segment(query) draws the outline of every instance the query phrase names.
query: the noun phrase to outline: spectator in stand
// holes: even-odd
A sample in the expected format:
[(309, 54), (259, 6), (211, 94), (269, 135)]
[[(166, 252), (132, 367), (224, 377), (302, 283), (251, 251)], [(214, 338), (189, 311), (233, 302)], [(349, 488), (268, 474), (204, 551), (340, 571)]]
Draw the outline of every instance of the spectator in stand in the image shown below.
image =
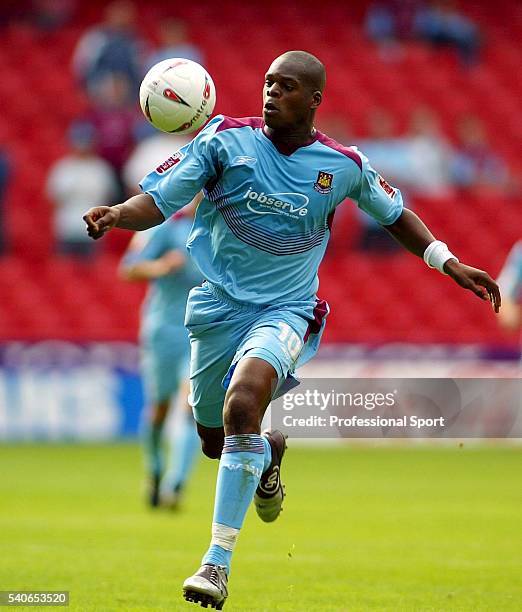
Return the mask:
[(463, 66), (470, 66), (477, 63), (481, 44), (480, 33), (477, 26), (457, 9), (453, 0), (438, 0), (419, 8), (416, 13), (414, 23), (414, 33), (420, 38), (438, 46), (452, 46), (456, 48)]
[(460, 189), (472, 192), (476, 195), (486, 196), (497, 195), (505, 195), (510, 192), (512, 187), (507, 166), (490, 145), (488, 141), (483, 123), (475, 116), (466, 116), (459, 121), (458, 128), (458, 140), (457, 149), (453, 156), (451, 166), (451, 172), (454, 184)]
[(394, 43), (397, 37), (396, 26), (396, 18), (391, 6), (391, 2), (374, 2), (369, 5), (365, 17), (365, 21), (364, 25), (366, 33), (370, 38), (380, 43)]
[(121, 176), (123, 166), (134, 146), (134, 132), (140, 120), (140, 115), (136, 104), (131, 95), (131, 86), (125, 74), (114, 73), (110, 75), (106, 75), (98, 85), (100, 95), (93, 103), (91, 110), (87, 115), (87, 120), (96, 128), (97, 140), (97, 153), (111, 165), (117, 176), (120, 186), (120, 195), (123, 195), (123, 184)]
[(377, 107), (368, 116), (368, 137), (359, 140), (359, 146), (362, 151), (391, 182), (409, 185), (412, 179), (411, 174), (411, 162), (407, 139), (398, 135), (394, 119), (388, 111)]
[(7, 225), (5, 221), (5, 194), (10, 181), (11, 171), (11, 166), (9, 156), (5, 147), (0, 143), (0, 255), (6, 252), (8, 247), (8, 238), (6, 234)]
[(87, 236), (81, 220), (82, 212), (86, 206), (91, 206), (101, 201), (113, 201), (118, 195), (116, 178), (109, 164), (97, 156), (94, 151), (95, 141), (95, 131), (92, 125), (85, 123), (75, 123), (70, 127), (69, 136), (71, 150), (69, 154), (55, 163), (49, 171), (46, 188), (47, 194), (55, 208), (54, 220), (57, 251), (62, 254), (84, 257), (92, 254), (94, 242)]
[[(369, 116), (368, 138), (359, 141), (360, 150), (372, 161), (386, 179), (392, 183), (403, 181), (405, 177), (409, 176), (408, 166), (409, 162), (405, 143), (396, 133), (393, 117), (386, 111), (382, 109), (375, 109)], [(357, 213), (361, 227), (361, 234), (358, 246), (363, 250), (370, 251), (379, 251), (388, 253), (396, 249), (396, 244), (380, 224), (357, 208)], [(403, 199), (407, 194), (403, 189)]]
[(401, 40), (411, 38), (414, 19), (420, 4), (420, 0), (388, 0), (375, 2), (369, 5), (365, 18), (364, 26), (367, 36), (378, 44), (381, 58), (384, 61), (396, 60), (402, 56)]
[(191, 139), (190, 135), (181, 135), (167, 134), (154, 129), (149, 123), (145, 123), (139, 126), (138, 135), (139, 139), (136, 146), (127, 160), (123, 168), (122, 175), (127, 198), (142, 192), (138, 185), (146, 174), (158, 166), (167, 159), (175, 152), (188, 143)]
[(364, 26), (368, 37), (379, 44), (381, 56), (384, 61), (401, 57), (400, 41), (417, 38), (431, 43), (436, 46), (451, 46), (456, 48), (463, 66), (470, 66), (478, 62), (481, 43), (480, 33), (477, 26), (457, 9), (453, 0), (438, 0), (428, 3), (421, 0), (382, 0), (371, 4), (366, 13)]
[[(385, 180), (402, 185), (403, 198), (408, 201), (410, 196), (416, 194), (440, 197), (451, 195), (451, 185), (449, 169), (450, 148), (441, 134), (436, 116), (429, 108), (420, 107), (412, 114), (408, 134), (398, 135), (393, 118), (386, 110), (376, 109), (370, 114), (369, 137), (359, 141), (361, 151), (369, 157), (382, 174)], [(363, 229), (361, 247), (365, 249), (384, 250), (393, 250), (396, 245), (382, 228), (366, 215), (359, 214)]]
[[(396, 133), (393, 117), (386, 110), (376, 109), (369, 116), (369, 138), (360, 140), (358, 145), (363, 154), (371, 159), (387, 181), (394, 183), (399, 180), (403, 181), (404, 177), (409, 176), (408, 167), (409, 160), (404, 142)], [(357, 208), (357, 214), (361, 228), (361, 233), (359, 245), (362, 250), (373, 251), (379, 251), (388, 253), (397, 249), (397, 245), (381, 225)], [(403, 199), (407, 195), (403, 189)]]
[(203, 53), (199, 47), (190, 41), (188, 37), (186, 25), (183, 21), (171, 18), (160, 21), (159, 31), (160, 43), (160, 47), (148, 56), (146, 70), (147, 70), (155, 64), (166, 59), (175, 58), (183, 58), (191, 60), (203, 65), (205, 64), (205, 59)]
[(90, 29), (80, 38), (73, 56), (73, 69), (78, 79), (83, 83), (91, 97), (98, 97), (98, 83), (110, 75), (115, 73), (125, 75), (130, 83), (132, 95), (136, 97), (142, 76), (141, 64), (144, 53), (144, 44), (137, 36), (134, 30), (135, 18), (135, 8), (133, 3), (128, 0), (117, 0), (107, 5), (105, 12), (105, 22)]
[(438, 119), (431, 109), (419, 106), (413, 113), (410, 119), (410, 126), (407, 134), (399, 135), (396, 130), (393, 118), (387, 111), (377, 109), (370, 115), (369, 138), (358, 141), (361, 149), (390, 181), (403, 185), (407, 192), (433, 196), (442, 196), (449, 195), (451, 188), (449, 161), (451, 150), (440, 130)]
[(44, 32), (51, 32), (55, 31), (59, 28), (69, 24), (73, 18), (77, 8), (78, 0), (2, 0), (0, 3), (0, 27), (14, 25), (19, 26), (24, 24), (38, 28)]
[(33, 23), (46, 32), (54, 32), (70, 23), (77, 8), (77, 0), (32, 0), (30, 11), (30, 15)]
[(409, 165), (410, 177), (408, 182), (412, 192), (416, 192), (422, 195), (433, 197), (443, 197), (451, 195), (450, 159), (452, 150), (441, 130), (438, 119), (433, 110), (427, 107), (418, 107), (414, 112), (410, 121), (410, 128), (406, 139), (409, 155)]

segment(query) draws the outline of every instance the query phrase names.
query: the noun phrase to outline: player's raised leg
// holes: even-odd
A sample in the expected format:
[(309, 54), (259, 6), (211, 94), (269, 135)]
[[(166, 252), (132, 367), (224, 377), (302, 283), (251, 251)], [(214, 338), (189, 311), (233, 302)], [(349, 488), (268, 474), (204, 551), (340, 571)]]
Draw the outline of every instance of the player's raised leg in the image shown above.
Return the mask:
[(272, 451), (269, 439), (260, 434), (260, 424), (277, 382), (277, 374), (272, 365), (262, 359), (246, 357), (240, 360), (235, 369), (225, 398), (224, 411), (224, 441), (217, 481), (211, 543), (198, 572), (184, 582), (184, 595), (187, 600), (221, 609), (227, 596), (227, 579), (230, 567), (232, 553), (246, 514), (264, 471), (272, 465)]

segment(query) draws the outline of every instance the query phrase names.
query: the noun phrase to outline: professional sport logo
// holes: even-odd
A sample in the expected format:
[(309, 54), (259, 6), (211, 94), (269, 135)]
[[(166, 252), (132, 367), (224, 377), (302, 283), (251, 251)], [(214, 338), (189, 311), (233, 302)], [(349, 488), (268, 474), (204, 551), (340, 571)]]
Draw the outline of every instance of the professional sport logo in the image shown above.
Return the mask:
[(173, 167), (178, 163), (184, 158), (184, 153), (179, 151), (175, 153), (164, 162), (157, 167), (155, 171), (159, 174), (163, 174)]
[(314, 189), (318, 192), (322, 194), (329, 194), (332, 190), (332, 186), (334, 175), (323, 171), (319, 171), (316, 182), (314, 184)]
[(263, 192), (257, 192), (249, 188), (244, 197), (248, 199), (247, 207), (251, 212), (262, 215), (270, 214), (275, 215), (281, 215), (294, 218), (302, 217), (307, 215), (308, 211), (309, 198), (303, 194), (293, 192), (275, 193), (266, 194)]
[(397, 190), (388, 183), (387, 182), (380, 174), (378, 177), (379, 185), (392, 200), (396, 196)]

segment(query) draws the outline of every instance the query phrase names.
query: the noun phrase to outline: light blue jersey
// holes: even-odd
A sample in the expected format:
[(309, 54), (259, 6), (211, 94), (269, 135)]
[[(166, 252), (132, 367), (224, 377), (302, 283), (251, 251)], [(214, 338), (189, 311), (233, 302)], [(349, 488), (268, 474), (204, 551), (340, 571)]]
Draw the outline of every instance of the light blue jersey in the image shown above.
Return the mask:
[(151, 195), (166, 218), (189, 202), (203, 188), (205, 197), (198, 208), (187, 247), (204, 277), (236, 301), (263, 305), (302, 301), (314, 302), (318, 284), (317, 270), (325, 252), (335, 209), (346, 197), (355, 200), (359, 207), (384, 226), (398, 220), (403, 207), (401, 194), (372, 169), (366, 157), (355, 148), (344, 147), (317, 131), (313, 142), (288, 154), (281, 153), (264, 132), (262, 118), (235, 119), (217, 115), (194, 140), (145, 177), (140, 185), (143, 191)]

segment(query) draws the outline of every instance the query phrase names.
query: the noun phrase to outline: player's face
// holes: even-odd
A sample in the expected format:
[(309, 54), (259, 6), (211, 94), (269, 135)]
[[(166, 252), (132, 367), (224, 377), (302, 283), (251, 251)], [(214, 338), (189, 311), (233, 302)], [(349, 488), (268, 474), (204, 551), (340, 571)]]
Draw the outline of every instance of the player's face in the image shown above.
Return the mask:
[(265, 77), (265, 82), (263, 90), (263, 117), (267, 126), (273, 129), (287, 129), (298, 126), (303, 123), (310, 122), (313, 116), (313, 110), (316, 106), (314, 99), (314, 93), (305, 84), (297, 71), (287, 62), (276, 60), (270, 67)]

